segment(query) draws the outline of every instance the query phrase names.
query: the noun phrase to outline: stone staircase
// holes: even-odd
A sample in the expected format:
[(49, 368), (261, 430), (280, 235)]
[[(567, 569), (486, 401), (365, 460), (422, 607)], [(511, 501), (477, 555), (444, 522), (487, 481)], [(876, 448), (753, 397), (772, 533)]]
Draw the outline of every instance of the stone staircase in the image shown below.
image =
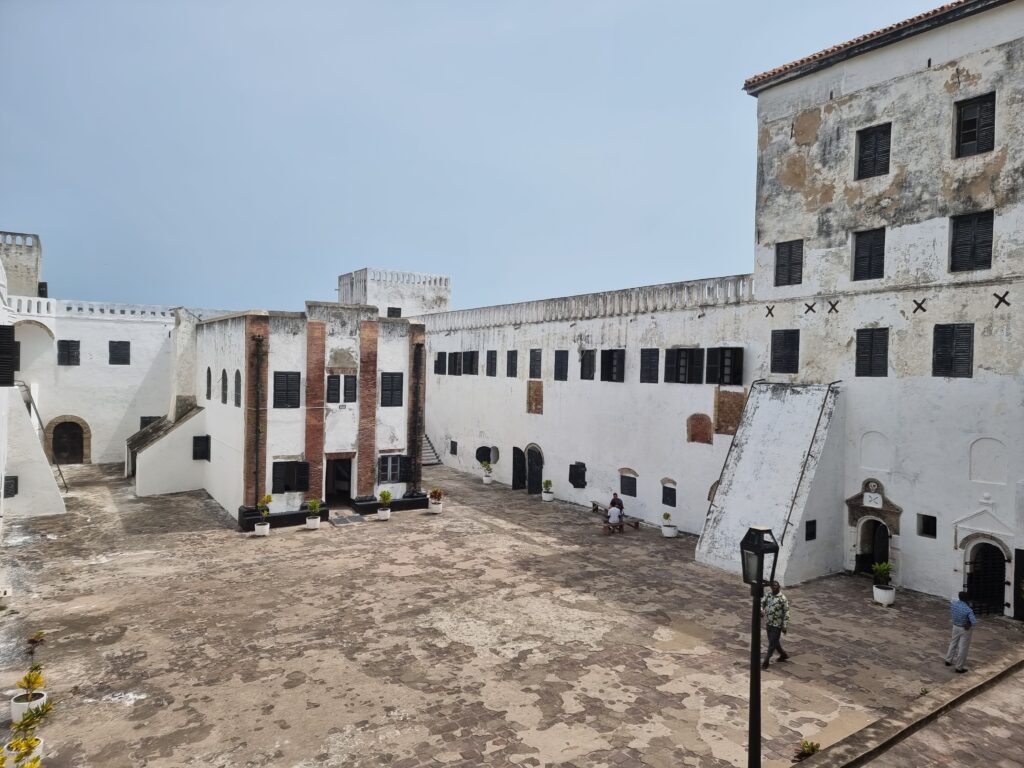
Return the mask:
[(424, 435), (424, 439), (422, 444), (421, 457), (421, 466), (434, 466), (442, 464), (438, 454), (428, 436)]

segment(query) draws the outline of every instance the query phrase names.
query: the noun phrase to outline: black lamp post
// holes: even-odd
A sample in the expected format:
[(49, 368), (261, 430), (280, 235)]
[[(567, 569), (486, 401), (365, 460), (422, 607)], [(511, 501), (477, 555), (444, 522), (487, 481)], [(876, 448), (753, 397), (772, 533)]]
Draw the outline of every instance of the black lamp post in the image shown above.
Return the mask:
[(751, 663), (748, 746), (748, 768), (760, 768), (761, 736), (760, 662), (760, 604), (765, 583), (764, 576), (765, 555), (772, 555), (771, 575), (769, 582), (774, 579), (777, 557), (779, 546), (770, 528), (762, 526), (754, 526), (749, 528), (740, 545), (743, 582), (751, 585), (752, 605), (751, 632)]

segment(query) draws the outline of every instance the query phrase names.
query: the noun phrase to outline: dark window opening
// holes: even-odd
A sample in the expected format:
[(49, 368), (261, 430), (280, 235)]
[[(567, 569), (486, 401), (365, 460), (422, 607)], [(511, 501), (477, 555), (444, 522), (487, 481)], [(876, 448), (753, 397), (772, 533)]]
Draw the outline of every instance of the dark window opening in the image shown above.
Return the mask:
[(193, 436), (193, 460), (202, 460), (211, 461), (211, 441), (209, 435)]
[(705, 376), (705, 383), (724, 385), (743, 385), (743, 347), (734, 348), (711, 348), (707, 350), (707, 364)]
[(493, 350), (489, 350), (486, 354), (486, 375), (489, 377), (497, 377), (497, 351)]
[(275, 371), (273, 378), (273, 408), (300, 408), (300, 372), (283, 372)]
[(17, 496), (19, 488), (19, 480), (18, 476), (12, 475), (3, 477), (3, 494), (4, 498), (12, 498)]
[(236, 370), (234, 377), (234, 407), (241, 407), (242, 401), (242, 382), (240, 370)]
[(409, 482), (411, 478), (411, 460), (408, 456), (396, 455), (379, 456), (378, 465), (378, 483), (382, 484), (389, 483), (402, 483)]
[(76, 366), (80, 365), (80, 341), (76, 340), (58, 340), (57, 344), (58, 350), (58, 365), (63, 366)]
[(952, 217), (951, 226), (950, 271), (955, 272), (979, 270), (991, 268), (994, 218), (993, 210)]
[(572, 487), (577, 488), (586, 488), (586, 467), (585, 463), (579, 462), (569, 465), (569, 482)]
[(462, 375), (478, 375), (478, 351), (467, 351), (462, 353)]
[(506, 377), (517, 377), (517, 364), (518, 356), (516, 350), (508, 350), (506, 357)]
[(869, 328), (867, 329), (858, 329), (856, 333), (856, 367), (855, 376), (860, 377), (886, 377), (888, 368), (887, 360), (889, 328)]
[(212, 371), (210, 367), (208, 367), (206, 373), (206, 398), (208, 401), (212, 399)]
[(884, 274), (885, 228), (880, 228), (871, 230), (854, 233), (854, 264), (853, 277), (854, 281), (883, 278)]
[(341, 399), (341, 375), (327, 375), (326, 399), (326, 403), (340, 403)]
[(704, 350), (696, 348), (690, 349), (671, 349), (666, 351), (665, 372), (665, 381), (672, 383), (688, 383), (699, 384), (704, 382)]
[(935, 516), (918, 513), (917, 516), (917, 534), (922, 537), (933, 538), (937, 538), (937, 519)]
[(309, 491), (309, 466), (308, 462), (292, 461), (285, 462), (273, 462), (272, 469), (272, 493), (276, 494), (290, 492)]
[(394, 373), (381, 373), (381, 407), (400, 407), (403, 403), (403, 386), (404, 374), (400, 372)]
[(596, 362), (596, 350), (582, 350), (580, 354), (580, 380), (593, 380), (595, 376)]
[(800, 330), (772, 330), (771, 362), (771, 373), (797, 373), (799, 369), (799, 346)]
[(776, 244), (775, 281), (776, 286), (798, 285), (802, 283), (803, 247), (803, 240), (795, 240)]
[(436, 354), (434, 366), (434, 373), (438, 375), (445, 375), (447, 372), (447, 353), (443, 352), (437, 352)]
[(108, 341), (108, 348), (109, 352), (108, 360), (108, 364), (113, 365), (130, 365), (130, 341)]
[(601, 381), (624, 382), (625, 362), (625, 349), (601, 350)]
[(659, 383), (659, 376), (660, 350), (655, 348), (642, 348), (640, 351), (640, 383)]
[(491, 450), (489, 446), (481, 446), (476, 449), (475, 458), (478, 463), (486, 462), (490, 463), (491, 457)]
[(666, 506), (676, 507), (676, 487), (671, 485), (663, 484), (662, 489), (662, 504)]
[(222, 404), (227, 404), (228, 400), (228, 379), (227, 375), (226, 370), (222, 369), (221, 382), (221, 400)]
[(891, 123), (872, 127), (857, 132), (857, 179), (861, 179), (888, 174), (890, 162), (891, 128)]
[(816, 520), (807, 520), (805, 523), (805, 541), (811, 541), (816, 539)]
[(14, 387), (14, 373), (20, 366), (20, 351), (14, 336), (15, 329), (13, 325), (2, 325), (0, 329), (0, 387)]
[(948, 377), (969, 378), (973, 376), (973, 324), (935, 325), (933, 339), (933, 368), (932, 375), (936, 377)]
[(144, 429), (151, 424), (159, 420), (163, 417), (157, 416), (141, 416), (140, 419), (140, 430)]
[(569, 354), (568, 350), (556, 350), (554, 361), (554, 379), (560, 381), (567, 381), (568, 377), (569, 358)]
[(448, 375), (453, 375), (458, 376), (462, 374), (462, 357), (461, 353), (453, 352), (448, 354)]
[(636, 476), (622, 474), (620, 477), (620, 495), (625, 496), (636, 497), (637, 493), (637, 489)]
[(343, 402), (347, 403), (356, 402), (357, 398), (357, 375), (346, 375), (344, 379), (343, 398)]
[(452, 440), (450, 443), (450, 451), (449, 449), (450, 455), (456, 456), (458, 452), (458, 445), (457, 441)]
[(392, 307), (388, 306), (387, 309), (387, 318), (402, 318), (402, 309), (399, 307)]
[(957, 128), (956, 157), (963, 157), (988, 152), (994, 150), (995, 114), (995, 92), (980, 97), (957, 103)]
[(542, 377), (542, 349), (529, 349), (529, 378), (534, 379), (538, 379)]

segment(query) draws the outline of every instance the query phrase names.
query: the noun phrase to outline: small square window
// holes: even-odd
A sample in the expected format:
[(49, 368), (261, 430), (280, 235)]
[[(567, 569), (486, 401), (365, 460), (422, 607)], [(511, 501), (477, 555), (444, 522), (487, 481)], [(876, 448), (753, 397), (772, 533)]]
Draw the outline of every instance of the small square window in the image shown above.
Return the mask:
[(586, 465), (581, 462), (577, 462), (570, 465), (569, 470), (569, 479), (570, 485), (575, 488), (586, 488)]
[(76, 366), (80, 365), (80, 340), (58, 340), (57, 344), (58, 358), (58, 366)]
[(300, 372), (285, 372), (275, 371), (273, 377), (273, 408), (300, 408)]
[(943, 377), (971, 378), (973, 374), (973, 324), (941, 324), (934, 327), (933, 338), (933, 377)]
[(707, 350), (707, 362), (704, 383), (724, 385), (739, 386), (743, 384), (743, 347), (730, 348), (711, 348)]
[(624, 496), (636, 497), (637, 493), (637, 489), (636, 476), (622, 474), (624, 475), (620, 475), (620, 494)]
[(381, 398), (380, 403), (381, 407), (401, 407), (403, 404), (404, 382), (404, 374), (400, 372), (393, 373), (381, 373)]
[(666, 506), (676, 507), (676, 487), (671, 485), (664, 484), (662, 487), (662, 504)]
[(952, 217), (951, 222), (950, 253), (950, 272), (960, 272), (987, 269), (991, 268), (992, 262), (994, 215), (993, 210)]
[(937, 537), (937, 519), (935, 516), (918, 513), (917, 516), (917, 533), (919, 536), (933, 539)]
[(689, 349), (670, 349), (666, 351), (665, 374), (665, 382), (674, 383), (689, 383), (700, 384), (704, 382), (705, 349), (691, 348)]
[(402, 309), (399, 307), (392, 307), (388, 306), (387, 309), (387, 318), (402, 318)]
[(304, 491), (309, 491), (309, 466), (308, 462), (289, 461), (285, 462), (272, 462), (272, 494), (282, 493)]
[(853, 280), (856, 281), (883, 278), (884, 273), (885, 231), (884, 227), (870, 230), (854, 233), (854, 263)]
[(803, 240), (794, 240), (776, 244), (775, 281), (775, 286), (797, 285), (802, 283), (803, 247)]
[(640, 350), (640, 383), (659, 383), (659, 376), (660, 349), (656, 348), (644, 348)]
[(805, 523), (805, 541), (811, 541), (816, 539), (816, 520), (807, 520)]
[(454, 456), (458, 454), (458, 445), (457, 441), (452, 440), (450, 443), (450, 455)]
[(111, 365), (130, 365), (130, 341), (109, 341), (109, 354), (108, 363)]
[(963, 157), (988, 152), (994, 150), (995, 112), (995, 93), (989, 93), (981, 97), (957, 103), (957, 118), (956, 157)]
[(193, 436), (193, 460), (202, 460), (211, 461), (210, 435)]
[(624, 382), (625, 360), (625, 349), (610, 349), (601, 351), (601, 380), (612, 382)]
[(891, 137), (891, 123), (872, 127), (857, 132), (857, 179), (861, 179), (888, 174), (889, 170)]
[(772, 330), (771, 357), (771, 373), (786, 373), (793, 374), (799, 372), (799, 342), (800, 332), (797, 328), (792, 330)]

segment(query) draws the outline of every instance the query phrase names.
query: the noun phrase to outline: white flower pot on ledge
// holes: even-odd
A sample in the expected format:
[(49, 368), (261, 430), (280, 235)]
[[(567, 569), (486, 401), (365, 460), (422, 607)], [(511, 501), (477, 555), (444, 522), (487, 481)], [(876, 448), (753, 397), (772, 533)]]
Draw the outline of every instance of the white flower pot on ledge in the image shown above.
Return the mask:
[(383, 508), (378, 510), (377, 515), (378, 520), (385, 521), (390, 520), (391, 512), (391, 508)]
[(270, 536), (270, 522), (259, 522), (254, 524), (254, 535), (259, 536)]
[(306, 519), (306, 528), (310, 530), (318, 530), (320, 526), (321, 520), (319, 516), (308, 516)]
[(885, 606), (890, 606), (894, 604), (895, 600), (895, 588), (888, 585), (873, 585), (873, 595), (875, 602)]

